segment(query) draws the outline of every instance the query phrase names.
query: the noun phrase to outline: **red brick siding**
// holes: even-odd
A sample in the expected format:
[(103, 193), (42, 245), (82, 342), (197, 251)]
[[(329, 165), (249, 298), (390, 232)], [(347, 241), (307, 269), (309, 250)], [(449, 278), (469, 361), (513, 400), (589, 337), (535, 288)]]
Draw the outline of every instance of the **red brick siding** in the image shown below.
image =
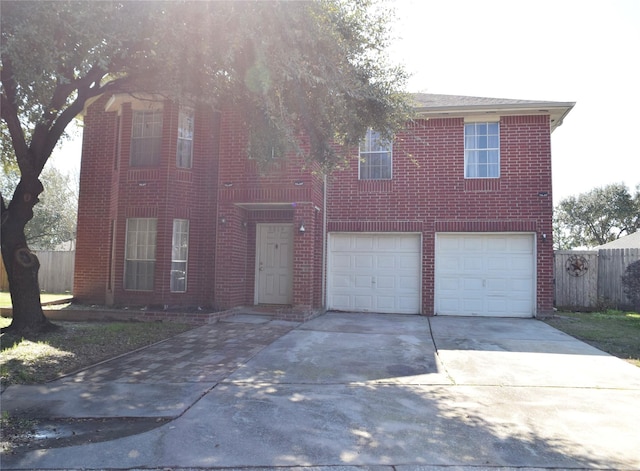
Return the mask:
[[(322, 306), (323, 242), (323, 219), (327, 210), (327, 231), (364, 232), (422, 232), (423, 314), (433, 313), (434, 241), (436, 232), (494, 232), (509, 231), (548, 234), (547, 243), (537, 237), (537, 311), (551, 311), (553, 299), (551, 223), (552, 208), (549, 116), (519, 116), (501, 118), (501, 175), (500, 179), (464, 180), (464, 121), (460, 118), (417, 120), (398, 136), (393, 149), (393, 180), (384, 181), (358, 181), (357, 152), (346, 167), (328, 177), (327, 202), (329, 208), (324, 208), (323, 180), (317, 167), (307, 165), (297, 156), (288, 156), (265, 167), (246, 157), (246, 133), (239, 117), (230, 111), (219, 115), (203, 109), (196, 112), (193, 169), (176, 169), (175, 160), (178, 107), (170, 103), (164, 103), (162, 163), (154, 169), (129, 168), (132, 109), (124, 103), (120, 115), (104, 112), (105, 97), (89, 107), (85, 122), (79, 213), (75, 289), (77, 298), (92, 303), (198, 305), (226, 308), (255, 302), (256, 223), (294, 223), (294, 307), (309, 314)], [(158, 223), (155, 290), (151, 293), (123, 290), (124, 252), (127, 217), (157, 217)], [(173, 218), (190, 219), (187, 293), (169, 293)], [(300, 234), (298, 228), (303, 221), (307, 232)], [(114, 244), (109, 234), (113, 223)], [(268, 204), (284, 204), (277, 209)], [(245, 206), (249, 203), (266, 206)]]
[[(501, 175), (499, 179), (470, 180), (464, 178), (464, 122), (462, 118), (419, 120), (398, 136), (393, 147), (393, 179), (388, 181), (358, 181), (357, 157), (355, 153), (348, 168), (331, 176), (328, 190), (328, 231), (407, 232), (421, 231), (423, 235), (423, 314), (433, 314), (434, 256), (434, 232), (498, 232), (505, 231), (543, 233), (550, 235), (552, 214), (549, 116), (517, 116), (502, 118), (500, 122), (501, 156)], [(537, 311), (549, 312), (553, 307), (552, 246), (550, 239), (545, 242), (539, 236), (537, 250)], [(539, 196), (539, 192), (546, 192), (548, 196)]]
[[(318, 307), (322, 304), (321, 295), (322, 272), (321, 255), (322, 246), (318, 244), (315, 223), (323, 204), (322, 180), (315, 166), (307, 166), (301, 158), (294, 155), (283, 156), (267, 165), (247, 158), (246, 148), (247, 136), (240, 118), (232, 113), (227, 113), (222, 123), (220, 149), (221, 156), (218, 183), (219, 215), (225, 215), (227, 222), (221, 230), (217, 243), (217, 251), (220, 258), (217, 267), (216, 298), (222, 307), (255, 303), (256, 223), (294, 223), (294, 273), (293, 304), (302, 308)], [(235, 205), (243, 203), (284, 204), (281, 210), (265, 209), (244, 210)], [(302, 220), (311, 227), (303, 236), (297, 231)]]
[[(213, 301), (213, 276), (216, 209), (216, 188), (218, 159), (218, 115), (204, 109), (198, 110), (195, 119), (193, 169), (177, 169), (175, 161), (178, 107), (170, 103), (164, 103), (162, 152), (160, 166), (153, 168), (134, 168), (129, 166), (132, 117), (131, 104), (123, 104), (119, 119), (116, 112), (104, 113), (105, 98), (91, 105), (85, 119), (86, 124), (81, 176), (83, 191), (80, 202), (78, 226), (79, 250), (76, 257), (77, 272), (75, 294), (81, 301), (94, 303), (178, 305), (210, 305)], [(155, 285), (153, 293), (124, 290), (124, 261), (127, 218), (152, 217), (158, 219), (157, 234)], [(170, 293), (170, 277), (173, 218), (190, 219), (190, 235), (186, 293)], [(90, 248), (107, 247), (110, 255), (99, 259), (93, 257)], [(110, 229), (113, 220), (115, 241), (112, 245)], [(91, 292), (87, 287), (88, 273), (91, 277)], [(101, 207), (97, 202), (102, 199), (109, 202)], [(113, 134), (104, 133), (113, 127)], [(86, 266), (96, 267), (91, 272)], [(87, 214), (95, 214), (92, 220)], [(119, 139), (117, 126), (120, 122)]]
[(78, 214), (77, 239), (74, 278), (74, 296), (83, 301), (104, 304), (110, 262), (109, 258), (111, 251), (109, 209), (113, 199), (111, 178), (116, 152), (116, 134), (117, 130), (115, 113), (107, 113), (101, 112), (108, 98), (104, 97), (92, 105), (84, 118), (83, 147), (83, 154), (92, 158), (83, 158), (81, 163)]

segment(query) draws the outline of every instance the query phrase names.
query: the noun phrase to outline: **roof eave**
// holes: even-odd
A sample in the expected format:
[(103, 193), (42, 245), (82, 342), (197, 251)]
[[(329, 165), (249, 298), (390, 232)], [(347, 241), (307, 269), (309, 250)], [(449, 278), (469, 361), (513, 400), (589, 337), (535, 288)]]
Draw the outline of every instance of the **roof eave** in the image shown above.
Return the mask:
[(430, 117), (458, 117), (488, 115), (494, 115), (498, 116), (509, 115), (550, 115), (551, 119), (551, 132), (561, 125), (564, 119), (574, 106), (575, 102), (535, 102), (523, 104), (502, 104), (498, 106), (494, 105), (462, 105), (440, 106), (418, 106), (414, 108), (419, 116)]

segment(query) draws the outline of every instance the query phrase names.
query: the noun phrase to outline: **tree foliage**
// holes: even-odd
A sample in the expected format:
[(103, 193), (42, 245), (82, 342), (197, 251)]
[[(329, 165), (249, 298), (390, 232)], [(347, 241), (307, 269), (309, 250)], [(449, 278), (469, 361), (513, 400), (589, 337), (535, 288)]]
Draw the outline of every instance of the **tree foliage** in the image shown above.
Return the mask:
[(556, 245), (559, 249), (567, 249), (583, 246), (591, 247), (608, 243), (625, 235), (633, 233), (640, 229), (640, 186), (637, 187), (633, 195), (624, 184), (618, 183), (596, 188), (577, 196), (572, 196), (562, 200), (555, 209), (554, 222), (554, 238)]
[(622, 277), (623, 290), (630, 301), (634, 309), (640, 312), (640, 259), (628, 265), (625, 270), (625, 273)]
[[(63, 244), (74, 240), (76, 233), (78, 193), (78, 180), (72, 175), (64, 174), (58, 168), (46, 166), (41, 175), (41, 180), (45, 189), (38, 205), (34, 206), (34, 217), (26, 224), (25, 231), (26, 240), (30, 247), (40, 250), (50, 250), (57, 249)], [(4, 194), (12, 194), (19, 180), (19, 174), (15, 169), (11, 169), (0, 176), (0, 191)]]
[(344, 157), (335, 143), (353, 146), (371, 126), (388, 137), (409, 117), (406, 97), (402, 92), (406, 77), (401, 68), (391, 67), (384, 52), (388, 43), (389, 12), (374, 8), (371, 1), (324, 0), (291, 2), (267, 1), (3, 1), (0, 30), (2, 143), (13, 155), (2, 154), (2, 166), (17, 165), (21, 178), (11, 199), (3, 193), (0, 202), (2, 213), (2, 253), (9, 277), (14, 308), (13, 328), (45, 324), (39, 303), (36, 274), (39, 264), (28, 248), (24, 231), (43, 188), (39, 176), (68, 124), (92, 98), (110, 92), (160, 94), (174, 100), (204, 102), (214, 107), (230, 102), (243, 116), (251, 136), (248, 151), (260, 159), (271, 147), (290, 148), (330, 169)]

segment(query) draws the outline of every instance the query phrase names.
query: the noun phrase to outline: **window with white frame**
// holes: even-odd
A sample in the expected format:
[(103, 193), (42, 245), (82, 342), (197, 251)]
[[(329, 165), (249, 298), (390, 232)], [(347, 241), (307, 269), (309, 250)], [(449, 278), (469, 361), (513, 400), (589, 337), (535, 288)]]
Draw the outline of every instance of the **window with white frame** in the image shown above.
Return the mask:
[(130, 163), (131, 167), (146, 167), (159, 165), (161, 153), (162, 127), (162, 110), (134, 111), (133, 116)]
[(369, 129), (366, 134), (365, 139), (361, 142), (359, 150), (359, 180), (386, 180), (392, 178), (392, 143), (381, 138), (380, 133)]
[(186, 292), (187, 268), (189, 233), (189, 220), (183, 219), (173, 219), (172, 249), (171, 274), (170, 279), (170, 292)]
[(500, 178), (500, 157), (499, 126), (498, 122), (465, 123), (465, 178)]
[(192, 168), (194, 124), (194, 110), (186, 107), (180, 107), (178, 121), (177, 153), (176, 154), (176, 164), (178, 168)]
[(154, 288), (154, 279), (156, 256), (156, 237), (157, 219), (153, 218), (131, 218), (127, 220), (125, 255), (125, 290), (152, 291)]

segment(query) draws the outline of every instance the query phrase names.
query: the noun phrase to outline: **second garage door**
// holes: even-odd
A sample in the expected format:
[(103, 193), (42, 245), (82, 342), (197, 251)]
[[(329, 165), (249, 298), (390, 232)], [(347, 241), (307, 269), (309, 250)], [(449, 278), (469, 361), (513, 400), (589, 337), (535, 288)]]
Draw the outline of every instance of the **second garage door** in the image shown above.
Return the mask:
[(328, 266), (328, 309), (335, 310), (349, 311), (416, 314), (420, 312), (421, 274), (421, 234), (395, 234), (331, 233), (329, 237)]
[(535, 295), (535, 269), (534, 234), (497, 233), (493, 234), (440, 234), (436, 234), (435, 298), (435, 314), (510, 317), (530, 317), (534, 315)]

